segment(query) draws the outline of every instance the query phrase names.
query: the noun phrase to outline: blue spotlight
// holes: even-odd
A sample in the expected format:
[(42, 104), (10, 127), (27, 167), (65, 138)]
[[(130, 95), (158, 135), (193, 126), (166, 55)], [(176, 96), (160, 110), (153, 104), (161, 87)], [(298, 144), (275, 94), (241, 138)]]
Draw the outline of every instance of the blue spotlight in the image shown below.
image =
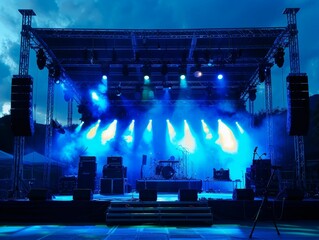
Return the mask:
[(224, 152), (232, 153), (236, 153), (238, 150), (238, 144), (236, 139), (231, 129), (219, 119), (218, 122), (218, 133), (219, 137), (216, 143), (219, 144)]
[(135, 120), (132, 120), (132, 121), (129, 126), (127, 130), (125, 132), (123, 138), (128, 144), (132, 143), (134, 139), (134, 130)]
[(80, 132), (81, 129), (84, 123), (82, 120), (81, 123), (76, 127), (75, 132), (76, 133)]
[(150, 144), (153, 139), (152, 124), (152, 120), (149, 120), (149, 122), (145, 130), (144, 131), (143, 135), (143, 139), (145, 143)]
[(144, 80), (147, 81), (150, 79), (149, 75), (144, 75)]
[(205, 138), (208, 140), (210, 140), (214, 137), (213, 136), (204, 120), (201, 120), (202, 124), (202, 127), (205, 134)]
[(175, 139), (174, 138), (176, 137), (176, 133), (174, 128), (173, 126), (167, 118), (166, 122), (167, 120), (167, 125), (169, 137), (171, 143), (173, 143)]
[(107, 75), (103, 75), (102, 78), (103, 80), (107, 80)]
[(241, 127), (237, 121), (236, 122), (236, 126), (237, 126), (240, 133), (243, 134), (244, 132), (243, 128)]
[(196, 146), (195, 138), (193, 136), (191, 132), (188, 124), (186, 120), (184, 120), (184, 136), (182, 140), (181, 140), (179, 144), (189, 151), (190, 153), (194, 153)]
[(107, 129), (103, 131), (101, 137), (102, 137), (101, 139), (101, 143), (104, 145), (109, 141), (113, 139), (115, 137), (116, 133), (117, 124), (117, 120), (114, 120), (107, 128)]
[(187, 77), (183, 74), (180, 75), (180, 80), (185, 80), (186, 78)]
[(96, 92), (92, 91), (91, 96), (93, 100), (98, 101), (99, 99), (99, 97)]
[(224, 79), (223, 78), (223, 75), (222, 74), (218, 74), (217, 78), (220, 80)]

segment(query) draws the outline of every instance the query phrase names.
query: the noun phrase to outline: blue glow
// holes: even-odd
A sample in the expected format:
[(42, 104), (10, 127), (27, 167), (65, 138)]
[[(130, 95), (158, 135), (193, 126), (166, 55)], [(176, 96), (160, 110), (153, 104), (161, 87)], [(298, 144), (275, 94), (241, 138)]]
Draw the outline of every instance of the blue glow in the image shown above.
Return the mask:
[(241, 134), (245, 133), (244, 132), (243, 128), (240, 126), (238, 122), (236, 122), (236, 126), (237, 126)]
[(185, 75), (181, 75), (180, 78), (180, 87), (183, 88), (187, 88), (188, 85), (187, 84), (186, 76)]
[(133, 142), (134, 138), (134, 130), (135, 120), (132, 120), (128, 128), (125, 132), (123, 138), (125, 141), (125, 142), (129, 144)]
[(81, 123), (76, 127), (75, 132), (75, 133), (79, 133), (80, 132), (82, 127), (84, 123), (82, 120)]
[(173, 143), (174, 143), (176, 135), (176, 132), (173, 126), (168, 119), (166, 120), (167, 124), (168, 131), (170, 142)]
[(204, 120), (201, 120), (202, 124), (202, 127), (205, 134), (205, 138), (208, 140), (211, 140), (213, 137), (212, 132), (211, 134), (210, 130)]
[(117, 120), (114, 120), (107, 128), (107, 129), (103, 131), (101, 137), (101, 141), (102, 145), (105, 145), (106, 143), (114, 138), (116, 134), (117, 122)]
[(96, 136), (97, 130), (100, 124), (100, 120), (98, 120), (96, 124), (89, 130), (86, 137), (88, 138), (86, 139), (92, 139)]
[(103, 80), (107, 80), (107, 76), (105, 75), (103, 75), (102, 78)]
[(147, 81), (150, 79), (149, 75), (144, 75), (144, 80)]
[(216, 77), (220, 80), (224, 79), (223, 78), (223, 75), (222, 74), (218, 74), (218, 77)]
[(99, 97), (96, 92), (93, 91), (91, 94), (92, 99), (96, 101), (100, 100), (99, 99)]
[(149, 122), (145, 130), (144, 131), (143, 135), (143, 139), (145, 143), (150, 144), (152, 142), (153, 138), (152, 124), (152, 120), (149, 120)]
[(219, 137), (216, 142), (219, 146), (220, 145), (223, 151), (229, 153), (237, 153), (238, 149), (238, 144), (236, 139), (231, 129), (225, 124), (220, 120), (218, 120), (218, 133)]
[(191, 132), (188, 124), (186, 120), (184, 120), (184, 136), (182, 140), (181, 140), (179, 144), (185, 148), (188, 152), (193, 153), (194, 153), (196, 146), (195, 138), (193, 136)]

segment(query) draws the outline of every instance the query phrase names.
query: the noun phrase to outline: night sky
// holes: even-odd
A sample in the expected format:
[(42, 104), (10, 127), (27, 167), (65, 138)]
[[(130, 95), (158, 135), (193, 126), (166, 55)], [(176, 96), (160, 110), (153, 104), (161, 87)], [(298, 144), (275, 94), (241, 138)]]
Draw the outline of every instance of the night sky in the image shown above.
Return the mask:
[[(36, 14), (33, 18), (32, 26), (43, 28), (73, 28), (128, 29), (132, 28), (137, 29), (152, 28), (157, 29), (174, 28), (178, 29), (197, 28), (234, 28), (257, 27), (285, 27), (287, 23), (286, 15), (282, 14), (283, 10), (288, 7), (297, 7), (301, 9), (297, 15), (297, 25), (299, 32), (299, 43), (301, 71), (308, 74), (310, 95), (319, 94), (318, 74), (319, 68), (319, 19), (318, 15), (319, 7), (319, 0), (305, 0), (301, 1), (291, 0), (272, 1), (250, 0), (224, 0), (220, 1), (214, 0), (120, 0), (113, 1), (109, 0), (96, 0), (92, 1), (82, 0), (63, 0), (47, 1), (39, 0), (27, 1), (13, 0), (11, 1), (1, 1), (0, 6), (1, 13), (0, 18), (0, 76), (1, 80), (0, 95), (0, 117), (10, 112), (11, 76), (18, 73), (21, 23), (21, 16), (17, 9), (33, 9)], [(35, 106), (35, 120), (39, 123), (44, 123), (46, 110), (47, 70), (38, 70), (35, 61), (35, 53), (31, 49), (29, 74), (34, 77), (34, 92), (33, 99)], [(286, 108), (287, 103), (286, 96), (286, 77), (289, 73), (288, 49), (286, 49), (285, 62), (284, 68), (279, 69), (276, 65), (272, 69), (273, 93), (273, 108)], [(54, 117), (62, 123), (66, 123), (66, 115), (67, 103), (63, 101), (63, 94), (60, 88), (56, 86), (55, 95)], [(262, 110), (264, 105), (264, 96), (263, 87), (259, 86), (256, 104), (256, 110)], [(73, 122), (79, 123), (76, 117)]]

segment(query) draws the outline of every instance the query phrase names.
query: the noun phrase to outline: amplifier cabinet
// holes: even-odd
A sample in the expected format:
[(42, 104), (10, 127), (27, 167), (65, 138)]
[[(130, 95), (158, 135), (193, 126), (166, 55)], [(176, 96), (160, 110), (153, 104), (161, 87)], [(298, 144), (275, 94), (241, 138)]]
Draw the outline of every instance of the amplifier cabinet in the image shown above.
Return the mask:
[(100, 194), (123, 194), (126, 192), (127, 178), (101, 178), (100, 183)]

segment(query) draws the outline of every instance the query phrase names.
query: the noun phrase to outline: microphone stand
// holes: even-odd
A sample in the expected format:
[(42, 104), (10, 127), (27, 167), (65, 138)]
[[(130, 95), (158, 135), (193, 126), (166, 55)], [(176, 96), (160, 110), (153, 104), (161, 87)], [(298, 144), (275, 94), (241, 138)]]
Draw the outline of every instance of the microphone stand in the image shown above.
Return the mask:
[[(275, 171), (276, 171), (280, 168), (277, 167), (275, 168), (274, 168), (270, 176), (266, 186), (264, 192), (263, 198), (257, 213), (255, 219), (254, 218), (254, 223), (250, 233), (249, 238), (251, 239), (255, 228), (261, 212), (265, 204), (269, 205), (268, 196), (268, 190), (273, 178)], [(278, 237), (280, 234), (279, 229), (278, 229), (275, 218), (274, 213), (272, 213), (273, 220), (273, 224), (274, 224)], [(260, 155), (256, 154), (258, 155), (260, 160), (261, 160), (261, 156), (266, 155), (264, 154)], [(255, 158), (256, 151), (254, 151), (254, 156)]]

